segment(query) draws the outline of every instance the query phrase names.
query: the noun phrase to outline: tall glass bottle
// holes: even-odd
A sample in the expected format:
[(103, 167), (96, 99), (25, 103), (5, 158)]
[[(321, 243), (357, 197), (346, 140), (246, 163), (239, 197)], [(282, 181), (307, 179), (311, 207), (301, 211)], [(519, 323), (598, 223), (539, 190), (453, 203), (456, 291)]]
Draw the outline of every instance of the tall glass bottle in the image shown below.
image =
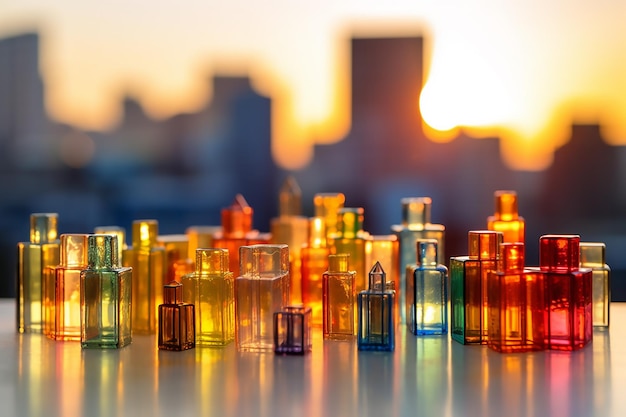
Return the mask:
[(124, 251), (123, 260), (124, 265), (132, 268), (133, 272), (132, 287), (132, 320), (133, 332), (139, 334), (157, 334), (157, 319), (158, 307), (162, 302), (162, 294), (165, 271), (165, 252), (164, 248), (157, 246), (158, 228), (158, 220), (134, 220), (132, 234), (132, 247)]
[(223, 209), (221, 213), (222, 229), (221, 233), (215, 233), (213, 242), (215, 247), (227, 249), (229, 251), (230, 263), (229, 268), (236, 276), (239, 271), (239, 263), (240, 247), (258, 244), (265, 244), (269, 243), (271, 236), (267, 233), (261, 233), (257, 230), (252, 229), (253, 214), (253, 210), (241, 194), (237, 194), (231, 206)]
[(355, 288), (358, 293), (366, 288), (365, 253), (365, 240), (368, 235), (363, 229), (364, 212), (364, 208), (344, 208), (338, 209), (337, 224), (337, 232), (332, 235), (328, 235), (328, 244), (331, 254), (338, 254), (345, 253), (350, 254), (350, 263), (356, 274)]
[(369, 273), (369, 289), (360, 292), (358, 296), (358, 336), (357, 341), (359, 350), (372, 351), (393, 351), (395, 347), (395, 334), (394, 305), (395, 291), (391, 289), (386, 289), (386, 275), (380, 263), (376, 262)]
[(309, 240), (308, 245), (303, 246), (301, 251), (302, 263), (302, 300), (305, 305), (311, 307), (312, 312), (311, 319), (312, 326), (321, 327), (323, 322), (322, 307), (322, 276), (327, 269), (329, 250), (326, 244), (326, 235), (324, 217), (314, 217), (309, 219)]
[(60, 264), (54, 268), (55, 290), (54, 329), (50, 337), (56, 340), (71, 340), (80, 341), (81, 335), (81, 329), (80, 312), (81, 308), (80, 291), (80, 277), (81, 271), (87, 268), (88, 260), (87, 234), (62, 234), (61, 238), (60, 253)]
[(488, 306), (487, 283), (489, 272), (496, 270), (499, 253), (499, 246), (502, 242), (502, 233), (494, 231), (470, 231), (468, 235), (469, 245), (469, 256), (451, 257), (450, 262), (451, 302), (451, 336), (453, 340), (463, 344), (487, 344), (488, 336)]
[(503, 233), (503, 242), (518, 242), (525, 243), (525, 222), (524, 218), (518, 215), (518, 200), (516, 191), (506, 190), (499, 190), (494, 192), (495, 202), (495, 214), (488, 217), (487, 222), (488, 230), (498, 231)]
[(35, 213), (30, 215), (30, 242), (21, 242), (17, 244), (18, 254), (17, 279), (16, 327), (19, 333), (39, 333), (43, 332), (44, 308), (44, 303), (54, 303), (51, 299), (46, 300), (43, 291), (44, 274), (59, 263), (59, 241), (57, 237), (57, 231), (58, 213)]
[(334, 255), (328, 255), (328, 269), (323, 275), (322, 283), (323, 305), (323, 335), (324, 339), (335, 340), (350, 340), (356, 335), (356, 315), (355, 311), (356, 305), (355, 301), (356, 293), (355, 287), (356, 275), (356, 271), (349, 271), (349, 263), (350, 255), (346, 253)]
[(159, 322), (158, 335), (158, 349), (174, 351), (180, 351), (190, 349), (195, 347), (195, 318), (194, 305), (183, 302), (183, 291), (182, 284), (172, 281), (164, 286), (163, 292), (164, 298), (164, 303), (159, 306), (158, 315)]
[(228, 250), (218, 248), (196, 249), (195, 272), (182, 277), (184, 299), (195, 305), (196, 325), (196, 345), (201, 346), (222, 346), (232, 342), (235, 338), (234, 305), (234, 277), (232, 272), (228, 270), (229, 266), (229, 255)]
[(301, 302), (301, 250), (302, 246), (306, 244), (308, 239), (308, 219), (302, 216), (301, 201), (301, 191), (299, 186), (293, 176), (288, 176), (281, 188), (279, 195), (279, 217), (272, 219), (270, 223), (271, 243), (276, 244), (286, 244), (289, 246), (290, 262), (290, 291), (291, 303), (297, 304)]
[(342, 193), (318, 193), (314, 195), (314, 217), (322, 217), (324, 220), (327, 237), (336, 233), (337, 229), (338, 210), (344, 207), (345, 201), (345, 195)]
[(540, 268), (545, 284), (546, 310), (546, 348), (556, 350), (576, 350), (583, 347), (592, 340), (593, 333), (592, 314), (592, 269), (579, 268), (580, 246), (580, 237), (576, 235), (545, 235), (540, 237)]
[(240, 250), (240, 268), (241, 274), (235, 279), (235, 307), (236, 343), (238, 351), (257, 352), (272, 352), (274, 348), (273, 331), (273, 313), (280, 311), (288, 304), (289, 296), (289, 253), (287, 245), (258, 244), (260, 245), (242, 246)]
[(413, 266), (407, 266), (406, 273), (407, 286), (406, 291), (406, 311), (407, 323), (411, 332), (416, 335), (437, 335), (448, 334), (448, 316), (447, 311), (448, 271), (445, 266), (437, 263), (438, 243), (435, 239), (418, 239), (416, 244), (417, 252), (417, 263)]
[(610, 269), (605, 260), (605, 244), (597, 242), (580, 242), (580, 268), (592, 268), (593, 324), (594, 327), (603, 328), (609, 328), (610, 319)]
[(110, 235), (89, 235), (88, 240), (88, 267), (80, 273), (81, 289), (81, 348), (92, 349), (121, 348), (131, 343), (131, 283), (133, 276), (132, 268), (118, 266), (118, 260), (117, 237)]
[(499, 352), (524, 352), (544, 349), (545, 325), (545, 304), (543, 275), (537, 272), (524, 267), (524, 244), (520, 242), (516, 243), (506, 242), (500, 246), (500, 265), (497, 272), (493, 271), (489, 274), (488, 285), (489, 332), (488, 343), (489, 347)]
[(412, 266), (416, 264), (416, 243), (418, 239), (435, 239), (438, 243), (438, 253), (437, 264), (446, 264), (444, 249), (445, 227), (440, 224), (435, 224), (431, 223), (431, 213), (432, 201), (430, 197), (411, 197), (401, 199), (402, 215), (402, 225), (391, 225), (392, 232), (398, 236), (399, 244), (399, 293), (400, 319), (402, 323), (406, 323), (407, 318), (405, 309), (406, 301), (405, 297), (406, 279), (405, 273), (407, 266)]

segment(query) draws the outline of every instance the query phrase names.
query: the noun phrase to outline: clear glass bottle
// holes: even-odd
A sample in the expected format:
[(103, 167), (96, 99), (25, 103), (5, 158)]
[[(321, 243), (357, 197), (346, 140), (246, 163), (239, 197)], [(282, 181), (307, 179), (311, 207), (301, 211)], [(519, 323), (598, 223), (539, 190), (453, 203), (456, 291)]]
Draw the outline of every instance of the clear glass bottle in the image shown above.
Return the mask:
[(301, 305), (286, 306), (282, 311), (274, 313), (274, 352), (277, 354), (298, 355), (302, 355), (310, 351), (312, 347), (311, 330), (311, 308)]
[(132, 320), (133, 332), (137, 334), (157, 334), (157, 319), (158, 307), (162, 302), (163, 297), (162, 293), (165, 273), (165, 251), (163, 247), (157, 246), (158, 228), (158, 220), (134, 220), (132, 230), (132, 247), (123, 252), (123, 264), (133, 269), (132, 291)]
[(337, 222), (337, 233), (328, 236), (328, 244), (331, 254), (338, 254), (345, 253), (350, 254), (350, 263), (356, 274), (355, 288), (357, 292), (364, 290), (366, 286), (365, 255), (365, 240), (368, 235), (363, 229), (364, 213), (364, 208), (344, 208), (338, 209)]
[(398, 237), (399, 243), (399, 294), (400, 316), (401, 323), (406, 323), (407, 320), (405, 307), (406, 303), (405, 295), (406, 281), (406, 275), (405, 273), (407, 266), (412, 266), (416, 264), (416, 243), (418, 239), (435, 239), (438, 243), (438, 264), (446, 264), (447, 260), (445, 256), (444, 249), (445, 227), (440, 224), (435, 224), (431, 223), (431, 215), (432, 201), (430, 197), (410, 197), (401, 199), (402, 217), (402, 224), (398, 225), (392, 225), (391, 230)]
[(435, 239), (418, 239), (416, 244), (417, 254), (417, 265), (407, 266), (406, 272), (407, 276), (406, 299), (406, 311), (407, 323), (411, 332), (416, 335), (442, 335), (448, 333), (448, 316), (447, 311), (448, 295), (448, 271), (445, 266), (437, 263), (438, 243)]
[(599, 328), (608, 328), (610, 323), (610, 303), (611, 299), (610, 294), (610, 267), (606, 264), (605, 257), (606, 248), (604, 243), (596, 242), (580, 242), (580, 268), (592, 268), (593, 326)]
[(288, 304), (289, 296), (289, 251), (287, 245), (260, 244), (240, 247), (240, 268), (241, 274), (235, 280), (235, 309), (236, 343), (238, 351), (251, 352), (272, 352), (274, 348), (273, 331), (273, 313), (280, 311)]
[(328, 255), (328, 270), (323, 274), (322, 283), (323, 305), (323, 335), (324, 339), (333, 340), (349, 340), (353, 339), (356, 333), (356, 292), (355, 287), (356, 275), (356, 271), (349, 271), (349, 264), (350, 254), (343, 253), (335, 255)]
[(81, 298), (81, 347), (87, 349), (97, 349), (120, 348), (131, 343), (131, 297), (133, 274), (132, 268), (118, 266), (118, 260), (117, 237), (112, 235), (89, 235), (88, 240), (88, 267), (80, 273), (81, 286), (80, 290)]
[(195, 305), (196, 329), (196, 345), (201, 346), (223, 346), (235, 340), (234, 305), (234, 275), (229, 269), (229, 255), (228, 250), (219, 248), (196, 249), (195, 272), (182, 276), (184, 299)]
[(395, 291), (390, 289), (386, 289), (386, 275), (380, 263), (376, 262), (369, 273), (369, 289), (360, 292), (358, 296), (358, 336), (357, 341), (359, 350), (370, 351), (393, 351), (395, 347), (395, 334), (394, 305)]
[(509, 242), (513, 243), (518, 242), (525, 243), (525, 222), (524, 218), (518, 215), (518, 200), (516, 191), (506, 190), (499, 190), (494, 192), (495, 202), (495, 214), (488, 217), (487, 222), (488, 230), (498, 231), (503, 233), (503, 242)]
[(60, 243), (57, 236), (58, 213), (33, 213), (30, 217), (30, 242), (21, 242), (17, 244), (18, 254), (17, 279), (16, 325), (18, 333), (42, 333), (44, 325), (44, 304), (53, 305), (53, 285), (47, 298), (44, 292), (44, 276), (50, 268), (59, 264)]
[(158, 349), (162, 350), (179, 351), (190, 349), (195, 347), (195, 318), (194, 305), (183, 302), (183, 284), (173, 281), (163, 286), (163, 293), (164, 303), (159, 305), (158, 316), (159, 320), (158, 337)]
[(80, 274), (88, 265), (88, 259), (87, 234), (62, 234), (61, 238), (60, 253), (60, 264), (54, 268), (55, 288), (54, 330), (50, 337), (56, 340), (67, 340), (80, 341), (81, 335), (81, 329), (80, 312), (81, 308), (80, 291)]
[(316, 327), (321, 327), (323, 322), (322, 313), (322, 277), (328, 266), (328, 260), (329, 250), (326, 244), (326, 235), (324, 218), (320, 217), (314, 217), (309, 219), (309, 240), (308, 245), (303, 246), (301, 251), (302, 263), (302, 300), (304, 305), (311, 307), (312, 313), (312, 325)]

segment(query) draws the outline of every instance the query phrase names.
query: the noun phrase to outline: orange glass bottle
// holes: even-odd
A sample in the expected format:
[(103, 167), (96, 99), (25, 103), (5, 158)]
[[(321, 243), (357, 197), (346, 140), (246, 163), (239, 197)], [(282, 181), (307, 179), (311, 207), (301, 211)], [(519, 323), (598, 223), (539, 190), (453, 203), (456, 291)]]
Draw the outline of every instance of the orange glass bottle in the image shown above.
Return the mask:
[(158, 348), (162, 350), (179, 351), (190, 349), (195, 347), (195, 318), (194, 305), (183, 302), (183, 285), (174, 281), (165, 285), (163, 291), (164, 303), (159, 306), (158, 315), (159, 320), (158, 337)]
[(494, 193), (495, 201), (495, 214), (487, 218), (487, 230), (498, 231), (503, 233), (503, 242), (525, 242), (525, 222), (524, 218), (518, 215), (518, 200), (516, 191), (504, 190), (499, 190)]
[(356, 271), (349, 271), (349, 263), (350, 255), (345, 253), (334, 255), (329, 255), (328, 260), (328, 269), (323, 276), (323, 335), (324, 339), (335, 340), (351, 340), (356, 334), (357, 325), (356, 314), (356, 293), (355, 289)]
[(309, 219), (309, 240), (308, 245), (303, 246), (301, 251), (302, 261), (302, 300), (305, 305), (311, 307), (312, 312), (311, 321), (313, 326), (320, 327), (323, 321), (322, 308), (322, 277), (328, 266), (328, 260), (329, 250), (326, 244), (325, 222), (323, 217), (314, 217)]

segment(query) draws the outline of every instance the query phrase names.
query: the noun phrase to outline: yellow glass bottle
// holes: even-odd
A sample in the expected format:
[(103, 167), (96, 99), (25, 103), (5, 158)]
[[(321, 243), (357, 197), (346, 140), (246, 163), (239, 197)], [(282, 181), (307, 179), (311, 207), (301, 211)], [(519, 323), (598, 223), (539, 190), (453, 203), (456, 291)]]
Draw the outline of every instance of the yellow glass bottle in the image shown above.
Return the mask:
[(61, 238), (60, 255), (60, 264), (54, 268), (55, 286), (55, 307), (54, 330), (51, 337), (56, 340), (65, 340), (80, 341), (81, 333), (80, 310), (80, 277), (81, 271), (87, 268), (88, 262), (87, 234), (62, 234)]
[(328, 266), (328, 260), (329, 250), (326, 244), (326, 239), (325, 222), (323, 217), (314, 217), (309, 219), (309, 240), (308, 245), (303, 246), (301, 251), (302, 263), (301, 269), (302, 281), (302, 300), (305, 305), (311, 307), (312, 315), (311, 325), (317, 327), (321, 327), (323, 322), (322, 307), (322, 277)]
[(356, 306), (356, 293), (355, 289), (356, 271), (349, 271), (349, 263), (350, 255), (345, 253), (335, 255), (329, 255), (328, 260), (328, 269), (323, 276), (323, 335), (324, 339), (335, 340), (348, 340), (353, 339), (356, 334), (357, 325)]
[(368, 234), (363, 230), (364, 208), (342, 208), (338, 210), (337, 221), (337, 232), (332, 235), (328, 235), (328, 244), (331, 254), (337, 254), (346, 253), (350, 255), (350, 263), (353, 269), (356, 273), (356, 280), (355, 284), (357, 293), (366, 289), (367, 273), (365, 269), (365, 240)]
[(18, 242), (17, 300), (16, 325), (19, 333), (42, 333), (44, 320), (44, 303), (53, 303), (49, 296), (46, 301), (43, 290), (44, 274), (59, 263), (59, 255), (60, 243), (57, 236), (58, 213), (35, 213), (30, 215), (30, 242)]
[(338, 210), (344, 207), (345, 201), (345, 195), (342, 193), (319, 193), (314, 195), (314, 213), (315, 217), (320, 217), (324, 218), (325, 226), (327, 237), (336, 233), (337, 231), (337, 218)]
[(195, 305), (196, 329), (196, 345), (201, 346), (222, 346), (234, 341), (235, 335), (234, 312), (234, 277), (232, 272), (228, 270), (229, 266), (229, 255), (228, 250), (218, 248), (196, 249), (195, 272), (182, 276), (183, 294), (183, 299), (190, 303)]
[(610, 294), (610, 267), (606, 264), (605, 257), (606, 247), (604, 243), (596, 242), (580, 242), (580, 268), (590, 268), (592, 271), (592, 307), (593, 327), (608, 329), (610, 322), (610, 303), (611, 299)]
[(165, 252), (164, 248), (157, 246), (158, 224), (157, 220), (137, 220), (133, 222), (132, 237), (132, 247), (123, 252), (123, 265), (133, 269), (132, 288), (132, 329), (135, 334), (157, 334), (157, 321), (158, 307), (162, 302), (162, 294), (165, 269)]
[(499, 190), (494, 192), (495, 202), (495, 214), (487, 218), (487, 226), (488, 230), (503, 232), (503, 242), (507, 242), (514, 243), (518, 242), (525, 243), (525, 222), (524, 218), (518, 215), (518, 200), (516, 191), (506, 190)]
[(170, 281), (181, 281), (176, 280), (176, 263), (186, 259), (188, 252), (189, 241), (186, 234), (171, 234), (167, 235), (159, 235), (157, 238), (157, 246), (163, 247), (165, 251), (165, 268), (164, 281), (163, 285), (167, 285)]
[(196, 261), (196, 250), (200, 248), (214, 248), (214, 234), (221, 232), (221, 227), (217, 226), (191, 226), (187, 228), (185, 233), (187, 237), (188, 243), (187, 247), (188, 251), (185, 257), (175, 261), (173, 265), (173, 281), (182, 282), (182, 277), (195, 271)]

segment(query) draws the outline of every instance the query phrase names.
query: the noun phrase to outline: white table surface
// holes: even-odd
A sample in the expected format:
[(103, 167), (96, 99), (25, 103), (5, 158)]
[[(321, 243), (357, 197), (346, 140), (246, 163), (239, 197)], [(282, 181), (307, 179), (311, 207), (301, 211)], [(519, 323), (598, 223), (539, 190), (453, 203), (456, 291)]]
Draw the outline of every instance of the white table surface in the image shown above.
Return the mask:
[(134, 337), (132, 344), (120, 350), (82, 350), (78, 342), (54, 342), (40, 335), (18, 335), (14, 325), (15, 300), (0, 300), (0, 415), (13, 416), (122, 416), (350, 416), (505, 416), (626, 416), (626, 304), (613, 303), (611, 307), (612, 326), (610, 332), (594, 331), (594, 342), (579, 352), (542, 352), (518, 354), (499, 354), (483, 346), (462, 346), (446, 337), (415, 337), (400, 325), (396, 338), (396, 350), (392, 353), (358, 352), (355, 343), (322, 341), (320, 330), (314, 330), (313, 352), (303, 357), (285, 357), (266, 354), (238, 353), (233, 345), (221, 349), (198, 348), (182, 352), (164, 352), (156, 349), (156, 337)]

